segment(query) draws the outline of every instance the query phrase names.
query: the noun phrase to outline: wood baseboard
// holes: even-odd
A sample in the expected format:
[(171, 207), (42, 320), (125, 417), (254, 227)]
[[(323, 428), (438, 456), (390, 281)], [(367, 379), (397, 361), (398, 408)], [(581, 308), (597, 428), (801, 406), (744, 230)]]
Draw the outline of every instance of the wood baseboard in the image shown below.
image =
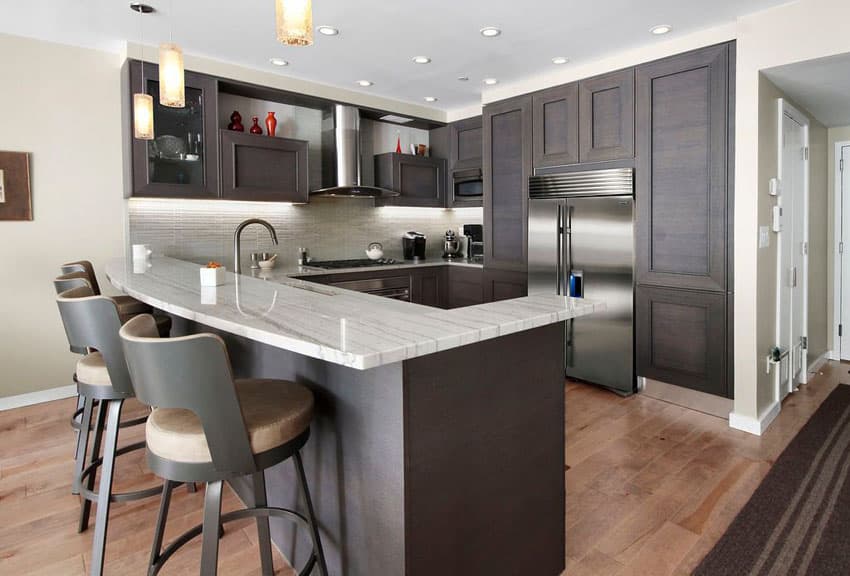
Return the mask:
[(0, 398), (0, 411), (8, 410), (42, 403), (51, 401), (73, 397), (77, 395), (77, 389), (76, 385), (70, 385), (34, 392)]

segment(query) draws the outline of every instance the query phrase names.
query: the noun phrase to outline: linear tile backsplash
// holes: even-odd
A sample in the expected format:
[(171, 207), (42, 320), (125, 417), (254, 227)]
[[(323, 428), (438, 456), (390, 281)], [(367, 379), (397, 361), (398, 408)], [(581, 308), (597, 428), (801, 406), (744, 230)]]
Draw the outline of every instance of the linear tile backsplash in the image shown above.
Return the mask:
[(308, 205), (292, 205), (268, 203), (133, 198), (127, 201), (129, 230), (127, 235), (130, 244), (149, 244), (155, 255), (163, 255), (201, 263), (214, 259), (232, 268), (233, 233), (237, 225), (246, 218), (257, 217), (266, 219), (275, 227), (280, 244), (274, 247), (266, 230), (260, 226), (252, 226), (245, 229), (242, 240), (243, 262), (250, 262), (248, 253), (260, 251), (276, 252), (285, 263), (296, 262), (299, 247), (305, 247), (314, 259), (365, 258), (364, 251), (370, 242), (382, 242), (386, 257), (402, 259), (401, 235), (412, 229), (428, 236), (427, 258), (439, 258), (442, 253), (442, 240), (446, 229), (457, 229), (463, 224), (481, 224), (483, 215), (481, 208), (444, 209), (430, 208), (375, 207), (371, 199), (312, 199)]

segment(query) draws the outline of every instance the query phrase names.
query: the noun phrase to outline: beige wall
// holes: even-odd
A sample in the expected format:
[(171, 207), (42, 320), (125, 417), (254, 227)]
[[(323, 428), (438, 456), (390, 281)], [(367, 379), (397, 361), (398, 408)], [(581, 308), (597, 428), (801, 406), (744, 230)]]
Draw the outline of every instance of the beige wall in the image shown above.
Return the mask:
[(772, 282), (775, 273), (764, 259), (775, 259), (775, 252), (758, 249), (758, 226), (768, 221), (763, 217), (770, 198), (764, 196), (767, 184), (761, 179), (760, 150), (762, 146), (760, 128), (760, 70), (799, 61), (850, 52), (850, 35), (846, 35), (845, 24), (850, 18), (850, 3), (842, 0), (801, 0), (753, 14), (739, 19), (737, 31), (736, 162), (735, 226), (735, 416), (752, 421), (764, 415), (764, 399), (770, 396), (766, 387), (771, 386), (764, 371), (764, 334), (770, 331), (770, 325), (764, 329), (762, 322), (772, 322), (776, 312), (759, 288)]
[(829, 286), (828, 295), (828, 302), (830, 329), (829, 334), (829, 348), (837, 358), (840, 351), (839, 345), (837, 341), (837, 329), (834, 325), (835, 309), (839, 304), (835, 297), (835, 253), (840, 237), (840, 230), (836, 230), (835, 221), (836, 204), (835, 199), (835, 186), (836, 182), (835, 173), (836, 169), (835, 160), (835, 143), (840, 142), (850, 142), (850, 126), (832, 127), (828, 129), (827, 144), (827, 171), (828, 193), (828, 210), (830, 215), (828, 223), (828, 237), (830, 249), (830, 256), (828, 262), (828, 282)]
[(122, 253), (123, 219), (119, 55), (0, 35), (0, 108), (3, 118), (0, 128), (0, 150), (31, 152), (33, 222), (0, 222), (0, 266), (4, 280), (0, 284), (0, 397), (70, 385), (75, 358), (69, 351), (54, 299), (52, 280), (62, 262), (83, 258), (91, 259), (100, 272), (105, 259)]

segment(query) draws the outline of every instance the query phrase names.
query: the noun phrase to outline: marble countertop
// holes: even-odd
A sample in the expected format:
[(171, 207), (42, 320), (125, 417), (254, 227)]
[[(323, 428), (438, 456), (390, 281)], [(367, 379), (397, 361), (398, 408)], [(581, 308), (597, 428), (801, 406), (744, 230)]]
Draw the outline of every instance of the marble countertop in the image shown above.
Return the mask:
[(393, 264), (388, 264), (348, 268), (325, 269), (313, 267), (309, 265), (301, 266), (296, 264), (286, 265), (277, 264), (272, 270), (265, 270), (249, 269), (250, 263), (243, 263), (243, 272), (247, 275), (269, 280), (275, 280), (281, 277), (296, 277), (301, 278), (311, 276), (387, 270), (422, 268), (441, 266), (456, 266), (483, 269), (483, 263), (461, 259), (447, 260), (440, 258), (415, 261), (400, 260)]
[[(119, 290), (166, 312), (293, 352), (358, 369), (368, 369), (582, 316), (604, 308), (605, 303), (553, 295), (537, 295), (449, 310), (444, 310), (323, 285), (290, 277), (303, 274), (305, 268), (272, 270), (264, 279), (226, 272), (224, 284), (214, 288), (200, 287), (198, 264), (164, 257), (154, 257), (149, 265), (135, 269), (131, 260), (114, 259), (105, 266), (108, 279)], [(316, 274), (329, 272), (310, 270)]]

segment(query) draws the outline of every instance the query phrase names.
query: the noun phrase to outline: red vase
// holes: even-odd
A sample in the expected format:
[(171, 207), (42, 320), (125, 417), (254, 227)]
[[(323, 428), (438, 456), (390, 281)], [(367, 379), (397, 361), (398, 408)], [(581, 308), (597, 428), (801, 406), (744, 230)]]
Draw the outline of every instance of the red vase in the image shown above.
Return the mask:
[(267, 134), (272, 137), (274, 137), (276, 132), (277, 121), (275, 117), (275, 113), (271, 110), (266, 117), (265, 122), (267, 129)]
[(231, 121), (228, 126), (228, 130), (244, 132), (244, 127), (242, 123), (242, 118), (238, 111), (234, 111), (230, 117)]
[(252, 117), (252, 120), (253, 124), (249, 130), (250, 134), (262, 134), (263, 132), (261, 127), (259, 126), (258, 121), (258, 117)]

